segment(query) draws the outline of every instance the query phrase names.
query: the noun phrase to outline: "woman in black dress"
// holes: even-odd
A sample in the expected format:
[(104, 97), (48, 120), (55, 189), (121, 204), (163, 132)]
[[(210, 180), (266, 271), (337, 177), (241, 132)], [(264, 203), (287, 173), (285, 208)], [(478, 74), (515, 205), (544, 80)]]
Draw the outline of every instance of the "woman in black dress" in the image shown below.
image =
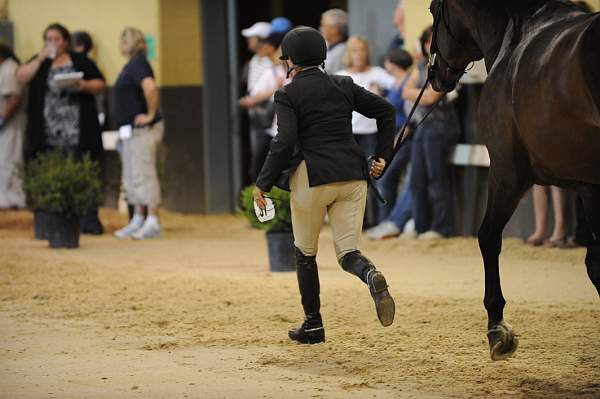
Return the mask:
[[(16, 73), (18, 82), (29, 89), (27, 116), (28, 159), (39, 153), (54, 149), (59, 149), (80, 159), (86, 154), (90, 154), (95, 161), (102, 161), (103, 150), (101, 132), (95, 100), (95, 96), (103, 92), (106, 86), (104, 77), (94, 62), (85, 55), (71, 51), (71, 34), (62, 24), (54, 23), (46, 28), (43, 35), (44, 47), (25, 64), (20, 66)], [(101, 234), (104, 230), (98, 218), (97, 209), (91, 209), (88, 214), (81, 218), (81, 233)], [(83, 72), (82, 79), (68, 86), (62, 85), (56, 77), (69, 73)]]

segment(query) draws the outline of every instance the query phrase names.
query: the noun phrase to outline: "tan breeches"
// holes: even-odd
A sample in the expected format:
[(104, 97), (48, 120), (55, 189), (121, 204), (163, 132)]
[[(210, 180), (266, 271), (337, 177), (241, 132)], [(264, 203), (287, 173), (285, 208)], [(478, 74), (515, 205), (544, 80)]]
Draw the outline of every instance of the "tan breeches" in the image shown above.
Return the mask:
[(342, 182), (310, 187), (308, 177), (306, 165), (303, 161), (290, 179), (292, 224), (296, 247), (306, 256), (316, 256), (318, 249), (318, 241), (320, 232), (324, 222), (325, 214), (328, 214), (333, 236), (335, 249), (338, 260), (348, 253), (357, 250), (362, 228), (367, 196), (367, 181), (361, 180)]

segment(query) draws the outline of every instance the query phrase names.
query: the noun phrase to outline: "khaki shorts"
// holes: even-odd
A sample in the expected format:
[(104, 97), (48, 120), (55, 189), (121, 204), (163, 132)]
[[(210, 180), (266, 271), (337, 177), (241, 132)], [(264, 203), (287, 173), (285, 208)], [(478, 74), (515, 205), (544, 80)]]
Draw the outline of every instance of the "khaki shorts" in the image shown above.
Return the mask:
[(157, 173), (156, 162), (157, 145), (162, 140), (164, 129), (164, 122), (160, 121), (149, 127), (139, 128), (134, 129), (131, 138), (123, 141), (123, 151), (122, 155), (123, 173), (123, 183), (127, 197), (128, 203), (136, 205), (145, 205), (151, 207), (156, 207), (160, 205), (161, 201), (160, 186)]
[(290, 179), (292, 224), (296, 247), (306, 256), (316, 256), (318, 249), (318, 241), (320, 232), (324, 222), (325, 214), (328, 214), (333, 236), (335, 249), (338, 260), (348, 253), (357, 250), (362, 228), (367, 196), (367, 182), (362, 180), (334, 183), (312, 187), (309, 187), (309, 183), (306, 165), (303, 161)]

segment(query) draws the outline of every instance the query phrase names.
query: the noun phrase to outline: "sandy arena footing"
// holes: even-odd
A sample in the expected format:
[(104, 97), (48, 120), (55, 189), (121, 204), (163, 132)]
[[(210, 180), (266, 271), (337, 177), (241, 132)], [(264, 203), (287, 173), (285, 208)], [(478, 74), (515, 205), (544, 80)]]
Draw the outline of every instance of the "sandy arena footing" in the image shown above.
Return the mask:
[[(83, 236), (79, 250), (50, 250), (45, 242), (32, 240), (31, 214), (27, 212), (0, 212), (0, 398), (307, 398), (464, 398), (506, 397), (525, 398), (600, 398), (600, 299), (588, 279), (583, 262), (585, 251), (531, 248), (515, 240), (506, 240), (501, 258), (501, 271), (507, 304), (505, 316), (519, 334), (520, 348), (509, 361), (492, 362), (489, 358), (485, 333), (486, 314), (482, 304), (483, 269), (476, 240), (461, 238), (439, 241), (395, 240), (373, 243), (363, 240), (363, 250), (385, 274), (397, 303), (396, 321), (390, 329), (379, 326), (367, 288), (356, 278), (342, 271), (334, 258), (330, 232), (324, 229), (318, 258), (327, 343), (307, 347), (289, 342), (285, 332), (302, 318), (294, 273), (268, 274), (264, 233), (250, 229), (243, 220), (232, 216), (186, 216), (169, 213), (163, 214), (164, 238), (146, 242), (118, 241), (109, 234), (99, 237)], [(125, 216), (105, 210), (101, 215), (109, 232), (125, 223)]]

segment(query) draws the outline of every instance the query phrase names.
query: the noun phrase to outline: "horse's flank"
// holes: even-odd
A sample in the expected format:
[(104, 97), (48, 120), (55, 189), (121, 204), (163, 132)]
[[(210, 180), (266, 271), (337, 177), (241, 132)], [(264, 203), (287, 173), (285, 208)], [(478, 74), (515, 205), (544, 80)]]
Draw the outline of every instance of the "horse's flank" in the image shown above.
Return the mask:
[[(490, 73), (488, 89), (505, 92), (508, 97), (502, 105), (497, 98), (495, 109), (512, 110), (504, 116), (510, 115), (516, 128), (515, 133), (529, 155), (534, 180), (539, 183), (565, 185), (576, 185), (581, 183), (600, 184), (600, 53), (597, 48), (600, 41), (600, 14), (586, 14), (578, 11), (567, 2), (556, 0), (541, 2), (531, 0), (517, 5), (513, 1), (503, 5), (504, 16), (496, 15), (497, 26), (506, 26), (502, 40), (485, 33), (486, 28), (482, 26), (477, 27), (479, 39), (502, 43), (501, 48), (487, 53), (486, 60)], [(479, 43), (482, 48), (491, 47), (485, 43)]]

